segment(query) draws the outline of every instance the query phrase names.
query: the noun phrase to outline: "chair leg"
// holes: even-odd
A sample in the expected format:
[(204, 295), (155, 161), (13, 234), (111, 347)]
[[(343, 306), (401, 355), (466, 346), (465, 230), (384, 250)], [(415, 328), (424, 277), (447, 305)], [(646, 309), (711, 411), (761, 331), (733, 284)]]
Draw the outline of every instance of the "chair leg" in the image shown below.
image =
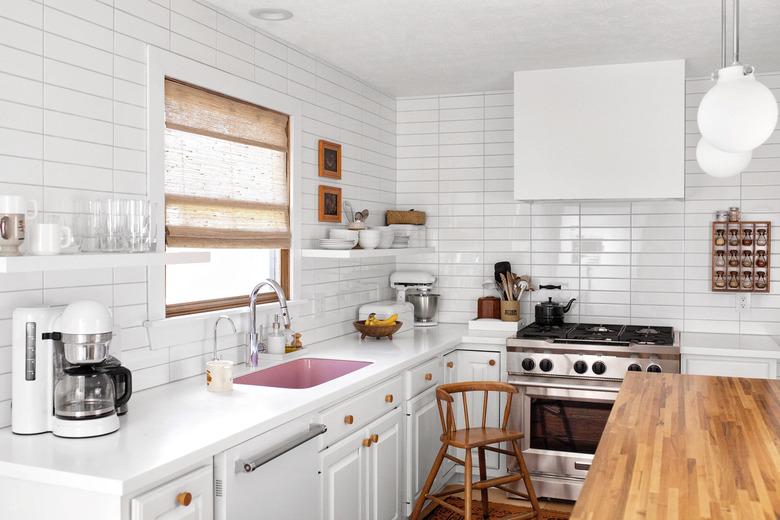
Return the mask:
[(472, 520), (472, 456), (471, 449), (467, 448), (465, 451), (464, 480), (464, 520)]
[(531, 503), (532, 507), (538, 518), (541, 510), (538, 501), (530, 476), (521, 451), (517, 443), (514, 439), (512, 443), (513, 448), (523, 479), (529, 499)]
[(418, 520), (421, 513), (428, 494), (436, 477), (448, 448), (448, 444), (442, 444), (432, 467), (425, 482), (410, 518), (412, 520)]
[[(486, 480), (487, 478), (486, 464), (485, 449), (482, 447), (478, 447), (478, 453), (480, 480)], [(489, 508), (488, 489), (486, 488), (480, 490), (481, 494), (482, 514), (483, 520), (488, 520), (490, 516)]]

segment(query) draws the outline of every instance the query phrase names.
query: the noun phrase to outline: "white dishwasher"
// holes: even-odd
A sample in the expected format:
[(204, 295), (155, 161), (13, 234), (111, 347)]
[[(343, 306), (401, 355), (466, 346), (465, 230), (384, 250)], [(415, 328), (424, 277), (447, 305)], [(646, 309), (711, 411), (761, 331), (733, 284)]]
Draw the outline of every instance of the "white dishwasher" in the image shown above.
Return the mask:
[(313, 416), (292, 421), (227, 450), (214, 457), (215, 495), (215, 520), (299, 520), (320, 518), (320, 485), (318, 461), (318, 444), (314, 439), (326, 431), (326, 426), (312, 422)]

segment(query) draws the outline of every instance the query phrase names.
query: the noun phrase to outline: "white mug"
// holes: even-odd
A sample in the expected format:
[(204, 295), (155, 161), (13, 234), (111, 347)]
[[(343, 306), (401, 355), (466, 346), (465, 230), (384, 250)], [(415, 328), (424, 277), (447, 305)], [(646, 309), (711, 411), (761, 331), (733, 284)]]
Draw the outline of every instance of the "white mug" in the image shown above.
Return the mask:
[(29, 226), (30, 231), (26, 247), (27, 253), (33, 255), (56, 255), (60, 254), (61, 250), (71, 246), (74, 242), (73, 234), (70, 228), (58, 223), (34, 223)]
[(18, 256), (20, 253), (19, 248), (24, 242), (25, 238), (26, 218), (33, 219), (37, 217), (38, 213), (38, 206), (35, 200), (26, 201), (24, 197), (16, 195), (0, 195), (0, 256)]
[(225, 392), (233, 389), (232, 372), (233, 362), (226, 360), (212, 360), (206, 363), (206, 379), (207, 389), (212, 392)]

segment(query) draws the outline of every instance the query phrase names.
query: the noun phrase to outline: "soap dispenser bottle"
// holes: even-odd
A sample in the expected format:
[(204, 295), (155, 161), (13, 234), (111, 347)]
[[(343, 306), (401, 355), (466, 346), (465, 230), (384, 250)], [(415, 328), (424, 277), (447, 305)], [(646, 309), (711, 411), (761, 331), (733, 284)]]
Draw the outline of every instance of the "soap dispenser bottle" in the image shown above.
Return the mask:
[(285, 336), (281, 330), (280, 321), (280, 316), (276, 314), (274, 320), (271, 331), (268, 333), (267, 340), (267, 345), (268, 353), (273, 354), (285, 354)]

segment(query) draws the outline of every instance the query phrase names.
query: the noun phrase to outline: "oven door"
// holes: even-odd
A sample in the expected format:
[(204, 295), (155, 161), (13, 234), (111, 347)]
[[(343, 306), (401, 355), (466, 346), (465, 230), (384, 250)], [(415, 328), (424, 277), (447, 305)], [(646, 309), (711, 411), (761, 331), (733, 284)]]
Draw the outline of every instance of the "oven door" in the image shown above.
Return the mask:
[[(520, 394), (513, 400), (510, 418), (511, 428), (525, 433), (520, 445), (530, 472), (535, 475), (553, 478), (585, 479), (619, 389), (620, 381), (593, 380), (545, 377), (517, 376), (508, 380), (518, 388)], [(510, 459), (509, 470), (516, 470), (516, 463)]]

